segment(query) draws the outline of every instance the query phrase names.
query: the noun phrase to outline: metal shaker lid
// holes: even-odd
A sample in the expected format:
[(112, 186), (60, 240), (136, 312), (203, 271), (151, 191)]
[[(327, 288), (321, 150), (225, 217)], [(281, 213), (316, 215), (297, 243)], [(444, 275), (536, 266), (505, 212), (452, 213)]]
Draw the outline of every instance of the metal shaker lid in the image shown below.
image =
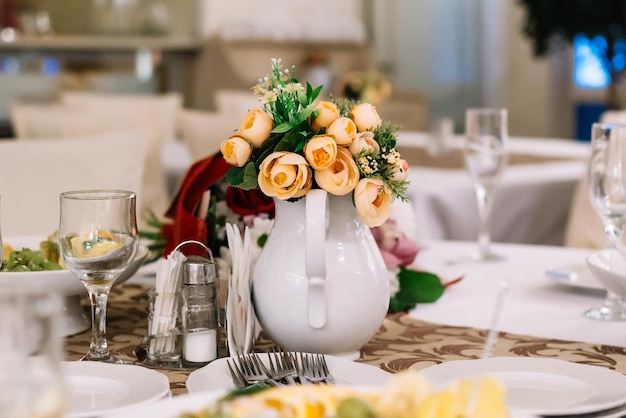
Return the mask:
[(183, 285), (200, 285), (216, 283), (217, 279), (216, 271), (214, 262), (206, 258), (198, 256), (188, 256), (183, 263), (182, 267), (183, 281)]

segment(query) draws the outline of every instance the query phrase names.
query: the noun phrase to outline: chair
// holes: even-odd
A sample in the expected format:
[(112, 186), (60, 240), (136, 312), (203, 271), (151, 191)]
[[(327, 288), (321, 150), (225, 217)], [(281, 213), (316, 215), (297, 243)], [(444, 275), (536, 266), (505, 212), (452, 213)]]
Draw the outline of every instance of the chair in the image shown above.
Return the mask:
[(70, 138), (96, 134), (130, 130), (143, 130), (151, 142), (146, 155), (144, 178), (141, 193), (144, 208), (149, 208), (159, 215), (165, 212), (169, 204), (169, 199), (165, 174), (162, 161), (163, 144), (176, 136), (176, 118), (181, 106), (181, 97), (177, 94), (169, 94), (157, 96), (122, 94), (112, 94), (81, 92), (66, 92), (61, 94), (60, 101), (51, 104), (43, 105), (16, 103), (11, 106), (11, 119), (18, 138)]
[(140, 203), (145, 160), (149, 144), (147, 137), (142, 132), (127, 132), (121, 133), (86, 136), (69, 139), (56, 139), (8, 140), (0, 141), (0, 183), (2, 232), (4, 236), (32, 236), (45, 237), (51, 234), (58, 228), (59, 218), (59, 194), (64, 191), (82, 189), (110, 188), (136, 191)]

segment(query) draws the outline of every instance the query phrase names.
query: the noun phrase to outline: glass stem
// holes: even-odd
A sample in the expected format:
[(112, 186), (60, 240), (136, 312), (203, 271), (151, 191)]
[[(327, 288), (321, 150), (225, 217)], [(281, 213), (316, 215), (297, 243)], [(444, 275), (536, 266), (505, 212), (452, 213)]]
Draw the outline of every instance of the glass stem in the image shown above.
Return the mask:
[(490, 231), (490, 222), (493, 199), (493, 188), (480, 185), (476, 188), (476, 194), (478, 202), (479, 220), (479, 232), (478, 237), (479, 253), (480, 259), (486, 259), (490, 251), (490, 244), (491, 240)]
[(86, 360), (93, 359), (103, 360), (110, 357), (106, 335), (106, 309), (110, 287), (101, 287), (97, 286), (94, 288), (88, 288), (91, 305), (91, 316), (92, 326), (91, 339), (89, 351), (85, 358)]

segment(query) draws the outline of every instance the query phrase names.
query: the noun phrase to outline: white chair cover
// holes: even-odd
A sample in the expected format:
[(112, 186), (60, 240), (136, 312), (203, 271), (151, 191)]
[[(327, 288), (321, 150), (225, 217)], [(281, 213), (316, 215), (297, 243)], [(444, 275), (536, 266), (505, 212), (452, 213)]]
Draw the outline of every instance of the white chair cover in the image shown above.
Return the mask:
[(141, 205), (141, 190), (144, 167), (149, 141), (142, 132), (128, 132), (122, 133), (88, 136), (66, 140), (35, 139), (27, 141), (6, 140), (0, 141), (0, 183), (2, 232), (4, 236), (32, 236), (47, 237), (58, 229), (59, 217), (59, 194), (64, 191), (86, 189), (123, 189), (138, 192), (138, 206)]

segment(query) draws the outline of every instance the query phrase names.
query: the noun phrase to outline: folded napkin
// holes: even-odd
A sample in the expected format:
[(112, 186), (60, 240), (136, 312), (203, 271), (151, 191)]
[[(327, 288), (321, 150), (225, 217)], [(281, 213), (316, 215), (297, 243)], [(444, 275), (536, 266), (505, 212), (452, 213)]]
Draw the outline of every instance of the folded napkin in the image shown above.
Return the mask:
[(256, 323), (256, 317), (251, 299), (252, 289), (251, 279), (252, 255), (250, 232), (246, 226), (243, 239), (237, 226), (227, 223), (226, 228), (228, 242), (232, 263), (228, 283), (228, 292), (226, 304), (226, 330), (228, 347), (231, 357), (236, 354), (252, 352), (254, 346)]
[[(169, 208), (164, 215), (174, 222), (162, 225), (162, 234), (166, 241), (166, 245), (163, 256), (167, 256), (179, 243), (189, 240), (195, 240), (206, 243), (208, 232), (204, 216), (200, 217), (194, 215), (206, 191), (224, 178), (231, 165), (224, 160), (221, 152), (216, 153), (194, 163), (185, 175), (180, 188)], [(206, 255), (205, 250), (194, 245), (185, 250), (186, 255)]]

